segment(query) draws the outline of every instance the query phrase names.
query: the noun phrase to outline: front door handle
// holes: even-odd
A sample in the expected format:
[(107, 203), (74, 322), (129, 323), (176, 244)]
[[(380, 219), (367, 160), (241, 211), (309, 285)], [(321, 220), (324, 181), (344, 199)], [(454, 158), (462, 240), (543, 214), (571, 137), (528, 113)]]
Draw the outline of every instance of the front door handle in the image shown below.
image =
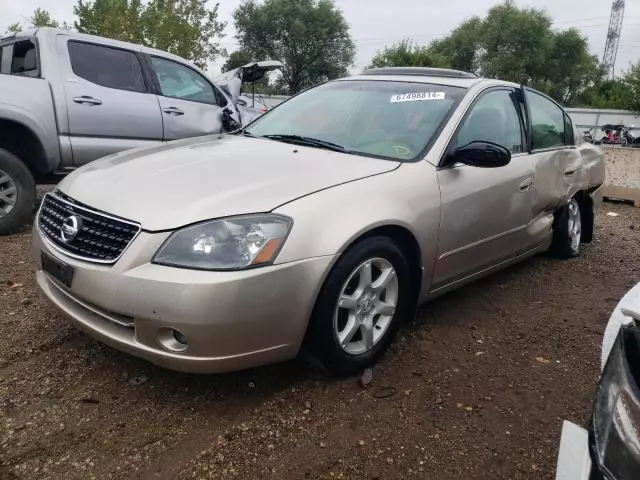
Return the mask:
[(96, 105), (101, 105), (102, 101), (93, 97), (84, 95), (79, 97), (74, 97), (73, 100), (76, 103), (81, 104)]
[(177, 116), (184, 115), (184, 111), (181, 110), (181, 109), (174, 107), (168, 107), (162, 110), (167, 114), (169, 114)]
[(530, 190), (532, 188), (533, 184), (533, 178), (527, 178), (520, 183), (519, 187), (519, 191), (522, 192), (526, 192)]

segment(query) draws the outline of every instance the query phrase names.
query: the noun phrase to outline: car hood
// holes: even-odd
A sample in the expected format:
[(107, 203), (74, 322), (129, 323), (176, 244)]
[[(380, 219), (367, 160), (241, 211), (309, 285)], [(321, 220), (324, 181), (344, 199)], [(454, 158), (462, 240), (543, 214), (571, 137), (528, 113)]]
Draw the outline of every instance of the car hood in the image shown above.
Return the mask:
[(393, 170), (400, 164), (395, 162), (288, 144), (271, 140), (230, 135), (219, 135), (178, 141), (156, 147), (133, 150), (103, 158), (77, 170), (68, 176), (59, 184), (58, 189), (78, 202), (107, 213), (138, 222), (148, 231), (168, 230), (204, 220), (233, 215), (270, 211), (283, 204), (305, 195), (343, 183)]

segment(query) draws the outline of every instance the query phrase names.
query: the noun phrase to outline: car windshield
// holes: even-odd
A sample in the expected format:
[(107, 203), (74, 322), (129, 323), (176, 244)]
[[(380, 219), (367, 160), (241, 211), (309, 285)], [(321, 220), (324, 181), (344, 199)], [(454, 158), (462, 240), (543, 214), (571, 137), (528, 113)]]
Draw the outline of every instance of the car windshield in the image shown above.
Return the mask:
[(410, 162), (420, 157), (431, 143), (446, 118), (466, 92), (465, 88), (425, 83), (370, 80), (347, 80), (327, 83), (299, 94), (253, 122), (244, 132), (250, 135), (357, 154)]

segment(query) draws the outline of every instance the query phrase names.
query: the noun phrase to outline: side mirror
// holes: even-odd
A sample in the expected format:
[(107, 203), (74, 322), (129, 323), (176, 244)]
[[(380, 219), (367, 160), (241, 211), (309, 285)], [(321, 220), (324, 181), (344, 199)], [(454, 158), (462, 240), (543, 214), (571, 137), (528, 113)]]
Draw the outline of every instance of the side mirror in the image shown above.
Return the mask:
[(505, 148), (495, 143), (482, 141), (475, 141), (461, 147), (455, 149), (448, 154), (449, 162), (459, 162), (471, 166), (485, 168), (493, 168), (505, 166), (511, 161), (511, 153)]

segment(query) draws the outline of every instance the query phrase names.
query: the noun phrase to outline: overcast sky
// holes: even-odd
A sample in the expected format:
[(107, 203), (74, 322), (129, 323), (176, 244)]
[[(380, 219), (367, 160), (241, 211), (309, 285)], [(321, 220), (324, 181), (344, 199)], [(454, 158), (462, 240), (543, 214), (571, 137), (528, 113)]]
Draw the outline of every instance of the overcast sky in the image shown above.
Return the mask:
[[(463, 21), (475, 15), (482, 16), (494, 5), (502, 2), (495, 0), (396, 0), (335, 0), (350, 26), (357, 48), (355, 71), (365, 67), (375, 53), (386, 45), (408, 37), (421, 44), (426, 44), (434, 39), (445, 35)], [(557, 29), (578, 28), (588, 38), (591, 51), (601, 59), (605, 44), (611, 5), (610, 0), (515, 0), (519, 7), (531, 7), (547, 9)], [(7, 26), (15, 22), (25, 22), (36, 7), (48, 9), (54, 18), (72, 23), (74, 0), (0, 0), (0, 33), (4, 32)], [(630, 62), (636, 62), (640, 57), (640, 0), (627, 0), (624, 20), (616, 64), (616, 72), (627, 70)], [(222, 45), (230, 51), (238, 48), (231, 15), (241, 0), (220, 0), (220, 18), (228, 23)], [(222, 61), (217, 61), (209, 67), (212, 74), (218, 73)]]

